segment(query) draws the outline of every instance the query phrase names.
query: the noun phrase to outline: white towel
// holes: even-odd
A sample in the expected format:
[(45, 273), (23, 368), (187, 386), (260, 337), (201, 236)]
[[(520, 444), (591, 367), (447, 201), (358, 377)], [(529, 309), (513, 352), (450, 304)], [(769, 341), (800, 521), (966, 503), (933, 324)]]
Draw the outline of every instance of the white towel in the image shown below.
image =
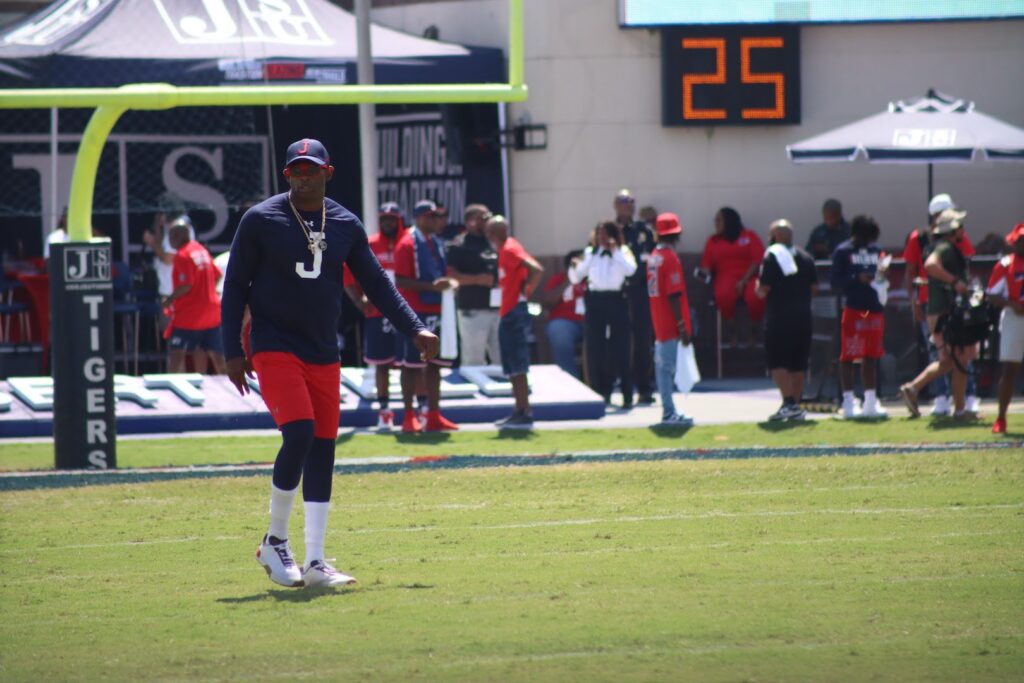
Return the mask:
[(680, 342), (677, 345), (677, 360), (675, 377), (674, 379), (677, 390), (685, 394), (689, 394), (695, 384), (701, 380), (700, 372), (696, 362), (694, 346), (692, 343), (685, 345)]
[(440, 331), (440, 349), (439, 358), (447, 360), (454, 360), (458, 355), (457, 318), (454, 289), (447, 289), (442, 292)]
[(790, 276), (796, 274), (798, 270), (794, 257), (794, 248), (785, 245), (776, 243), (767, 248), (767, 252), (774, 256), (782, 271), (784, 276)]

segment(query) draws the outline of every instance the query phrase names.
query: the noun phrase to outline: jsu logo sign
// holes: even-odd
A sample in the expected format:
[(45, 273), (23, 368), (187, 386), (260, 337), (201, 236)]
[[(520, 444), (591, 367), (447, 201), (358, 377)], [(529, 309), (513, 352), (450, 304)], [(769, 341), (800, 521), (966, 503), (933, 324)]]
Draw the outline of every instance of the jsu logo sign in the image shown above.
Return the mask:
[(106, 282), (111, 281), (110, 246), (97, 246), (95, 247), (69, 247), (64, 254), (64, 272), (66, 281), (70, 283)]
[(326, 34), (303, 0), (164, 0), (152, 0), (175, 40), (180, 44), (222, 43), (226, 41), (267, 42), (301, 45), (329, 45), (333, 42)]
[(50, 6), (45, 14), (10, 33), (2, 42), (8, 44), (31, 45), (47, 45), (57, 42), (90, 20), (109, 5), (114, 0), (67, 0)]

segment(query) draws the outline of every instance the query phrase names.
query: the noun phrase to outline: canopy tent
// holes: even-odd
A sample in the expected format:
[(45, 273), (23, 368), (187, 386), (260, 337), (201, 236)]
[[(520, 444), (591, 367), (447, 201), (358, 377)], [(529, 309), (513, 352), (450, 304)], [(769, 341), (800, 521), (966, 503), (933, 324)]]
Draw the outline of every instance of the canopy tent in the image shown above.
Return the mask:
[[(60, 0), (0, 32), (0, 88), (113, 86), (136, 82), (166, 82), (181, 86), (258, 83), (351, 83), (356, 81), (356, 22), (354, 16), (325, 0), (276, 0), (272, 3), (253, 0)], [(413, 36), (378, 25), (371, 28), (376, 83), (502, 82), (504, 78), (502, 50), (470, 47)]]
[(872, 163), (928, 164), (928, 197), (933, 195), (932, 163), (971, 162), (978, 158), (1001, 161), (1024, 161), (1024, 130), (977, 111), (973, 102), (930, 91), (927, 97), (891, 102), (886, 111), (840, 127), (786, 147), (788, 157), (795, 163), (831, 162), (847, 162), (865, 158)]
[[(324, 0), (59, 0), (0, 33), (0, 98), (4, 88), (117, 86), (137, 82), (164, 82), (179, 85), (354, 83), (356, 79), (356, 20), (351, 14)], [(314, 135), (326, 143), (337, 171), (328, 193), (362, 215), (361, 178), (357, 113), (355, 106), (177, 108), (165, 111), (131, 111), (122, 116), (105, 149), (93, 203), (93, 223), (109, 234), (120, 235), (117, 254), (124, 259), (136, 251), (153, 212), (161, 211), (167, 193), (183, 200), (210, 244), (229, 244), (241, 207), (251, 198), (275, 191), (279, 153), (287, 141)], [(488, 142), (500, 127), (496, 105), (381, 106), (382, 151), (388, 188), (447, 201), (458, 216), (467, 195), (504, 211), (504, 176), (499, 149)], [(90, 113), (84, 109), (0, 111), (0, 251), (37, 255), (66, 203), (77, 143)], [(504, 51), (449, 44), (372, 25), (374, 79), (377, 84), (505, 83)]]

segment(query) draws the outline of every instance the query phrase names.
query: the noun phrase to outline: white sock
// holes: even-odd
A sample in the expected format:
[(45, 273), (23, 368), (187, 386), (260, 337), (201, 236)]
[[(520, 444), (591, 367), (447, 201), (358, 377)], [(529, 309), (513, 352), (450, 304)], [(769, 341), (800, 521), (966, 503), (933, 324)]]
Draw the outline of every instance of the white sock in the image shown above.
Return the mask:
[(865, 404), (874, 405), (877, 401), (876, 390), (866, 389), (864, 393), (865, 394), (864, 401)]
[(843, 391), (843, 402), (853, 402), (855, 399), (853, 391)]
[(272, 484), (270, 502), (270, 523), (268, 534), (282, 540), (288, 538), (288, 530), (289, 520), (298, 487), (290, 491), (280, 489)]
[(324, 560), (324, 546), (330, 502), (304, 502), (305, 516), (305, 566), (309, 566), (313, 560)]

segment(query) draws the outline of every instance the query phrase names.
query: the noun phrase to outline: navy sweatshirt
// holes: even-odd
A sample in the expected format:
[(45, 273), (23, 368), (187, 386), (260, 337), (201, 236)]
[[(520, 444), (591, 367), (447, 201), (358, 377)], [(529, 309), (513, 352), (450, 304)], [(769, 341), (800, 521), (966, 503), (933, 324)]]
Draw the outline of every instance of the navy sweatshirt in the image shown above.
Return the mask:
[(871, 285), (859, 282), (859, 275), (865, 272), (869, 273), (873, 279), (878, 269), (881, 252), (878, 246), (873, 243), (863, 247), (856, 247), (851, 240), (846, 240), (839, 245), (833, 254), (833, 262), (831, 276), (832, 286), (845, 297), (845, 307), (861, 311), (880, 312), (884, 310), (876, 291)]
[[(291, 353), (307, 363), (322, 364), (338, 362), (337, 333), (343, 293), (343, 263), (347, 265), (369, 299), (402, 334), (412, 338), (425, 328), (398, 292), (370, 249), (365, 231), (359, 219), (335, 201), (327, 199), (326, 251), (321, 253), (319, 269), (308, 247), (307, 239), (290, 208), (286, 192), (271, 197), (248, 210), (242, 218), (232, 244), (222, 295), (222, 331), (226, 359), (241, 357), (243, 352), (240, 336), (244, 307), (249, 305), (252, 317), (252, 352), (275, 351)], [(320, 230), (321, 213), (301, 213), (311, 230)]]

